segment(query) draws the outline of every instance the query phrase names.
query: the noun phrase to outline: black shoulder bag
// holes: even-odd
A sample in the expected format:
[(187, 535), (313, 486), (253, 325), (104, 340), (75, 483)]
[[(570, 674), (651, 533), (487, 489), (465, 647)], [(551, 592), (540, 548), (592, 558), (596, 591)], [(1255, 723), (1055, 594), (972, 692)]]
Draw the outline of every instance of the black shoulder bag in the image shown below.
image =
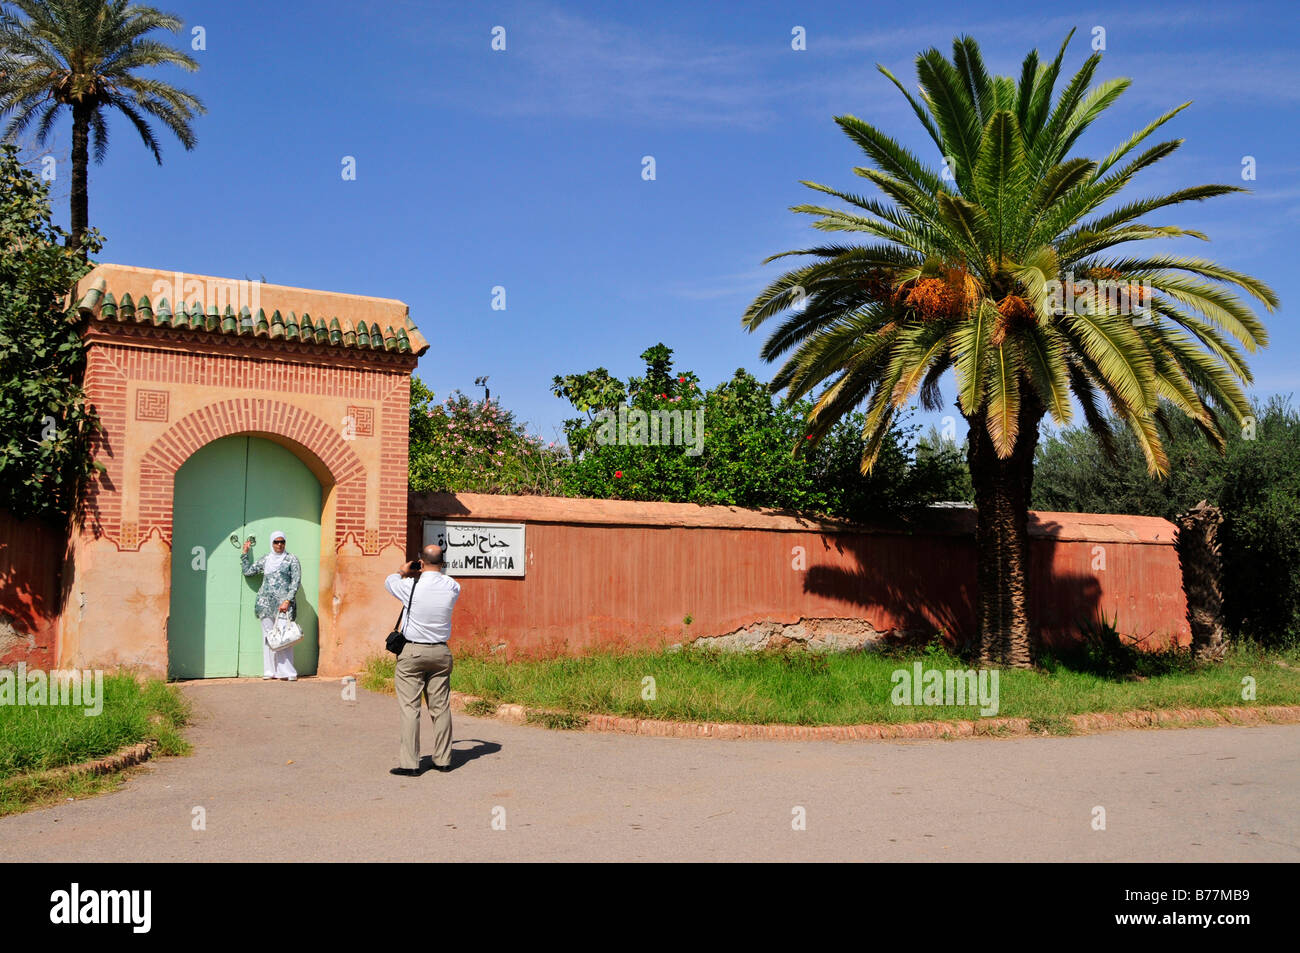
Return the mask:
[[(404, 648), (407, 641), (404, 635), (405, 624), (402, 630), (397, 629), (397, 625), (402, 623), (402, 611), (399, 609), (399, 616), (394, 628), (388, 635), (386, 639), (386, 650), (396, 655), (400, 655)], [(405, 610), (408, 622), (415, 587), (422, 573), (413, 578), (411, 593)]]

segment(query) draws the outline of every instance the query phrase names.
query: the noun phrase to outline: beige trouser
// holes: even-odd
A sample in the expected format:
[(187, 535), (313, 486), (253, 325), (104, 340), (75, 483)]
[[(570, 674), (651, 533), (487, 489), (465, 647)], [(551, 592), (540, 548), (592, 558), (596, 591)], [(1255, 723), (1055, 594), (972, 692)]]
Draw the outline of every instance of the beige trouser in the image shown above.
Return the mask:
[(432, 759), (435, 766), (448, 766), (451, 760), (452, 722), (450, 707), (450, 678), (453, 662), (451, 651), (445, 643), (431, 644), (408, 642), (395, 663), (395, 688), (400, 707), (401, 729), (400, 768), (418, 769), (420, 757), (420, 725), (421, 697), (426, 699), (434, 729), (434, 744)]

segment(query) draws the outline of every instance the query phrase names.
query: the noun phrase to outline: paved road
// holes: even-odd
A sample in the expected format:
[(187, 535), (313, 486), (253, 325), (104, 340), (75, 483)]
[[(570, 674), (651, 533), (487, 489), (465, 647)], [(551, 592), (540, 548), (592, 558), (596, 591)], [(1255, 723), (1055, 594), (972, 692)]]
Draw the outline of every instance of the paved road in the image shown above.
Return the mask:
[[(1073, 738), (895, 742), (789, 742), (668, 739), (562, 732), (456, 716), (454, 771), (406, 779), (387, 774), (397, 758), (397, 713), (394, 699), (357, 690), (357, 702), (343, 701), (339, 682), (186, 684), (195, 706), (194, 756), (152, 762), (113, 793), (0, 820), (0, 861), (32, 859), (74, 861), (386, 860), (425, 861), (504, 860), (987, 860), (1300, 861), (1300, 725), (1120, 732)], [(1106, 830), (1091, 829), (1095, 806), (1106, 808)], [(206, 831), (191, 828), (196, 806), (206, 813)], [(792, 830), (796, 806), (805, 809), (806, 830)]]

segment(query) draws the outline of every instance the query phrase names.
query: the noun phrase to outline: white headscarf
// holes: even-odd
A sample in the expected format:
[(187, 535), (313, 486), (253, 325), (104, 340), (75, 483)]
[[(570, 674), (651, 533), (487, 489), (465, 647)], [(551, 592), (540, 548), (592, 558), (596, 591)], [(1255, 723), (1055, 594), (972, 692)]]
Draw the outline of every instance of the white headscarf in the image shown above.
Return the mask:
[(280, 531), (276, 531), (271, 534), (270, 540), (272, 544), (272, 550), (265, 558), (264, 569), (264, 573), (268, 574), (277, 570), (282, 563), (288, 558), (287, 541), (284, 553), (278, 553), (274, 551), (273, 544), (277, 538), (285, 538), (284, 534)]

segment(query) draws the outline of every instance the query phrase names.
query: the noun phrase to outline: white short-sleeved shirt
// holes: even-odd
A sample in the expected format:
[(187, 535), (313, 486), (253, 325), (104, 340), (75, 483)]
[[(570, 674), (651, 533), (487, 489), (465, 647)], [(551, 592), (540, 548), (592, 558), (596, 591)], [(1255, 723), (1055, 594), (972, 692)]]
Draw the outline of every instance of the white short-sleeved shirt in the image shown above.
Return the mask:
[(415, 580), (394, 573), (388, 576), (385, 582), (386, 589), (403, 604), (403, 617), (398, 626), (408, 641), (427, 644), (446, 643), (450, 639), (452, 611), (460, 593), (460, 583), (439, 571), (422, 572), (416, 586), (408, 620), (404, 611)]

